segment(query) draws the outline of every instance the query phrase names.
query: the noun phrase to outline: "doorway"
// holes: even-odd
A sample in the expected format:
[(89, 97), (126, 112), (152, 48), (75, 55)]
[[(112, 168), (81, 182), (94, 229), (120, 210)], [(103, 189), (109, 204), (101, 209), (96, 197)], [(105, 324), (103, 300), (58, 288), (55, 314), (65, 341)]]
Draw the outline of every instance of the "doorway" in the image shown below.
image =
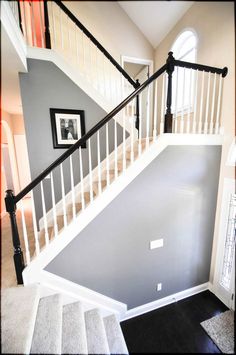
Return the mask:
[[(153, 62), (150, 60), (131, 57), (123, 56), (122, 59), (122, 65), (125, 70), (131, 77), (134, 81), (138, 80), (141, 85), (153, 74)], [(145, 88), (139, 96), (140, 116), (141, 133), (142, 137), (146, 137), (147, 133), (147, 125), (149, 130), (149, 136), (152, 131), (153, 113), (153, 99), (152, 101), (153, 94), (152, 86)], [(131, 94), (134, 90), (133, 86), (127, 81), (125, 81), (123, 89), (124, 91), (124, 98)], [(129, 121), (132, 114), (132, 102), (126, 106), (126, 115)], [(146, 124), (148, 119), (148, 125)]]

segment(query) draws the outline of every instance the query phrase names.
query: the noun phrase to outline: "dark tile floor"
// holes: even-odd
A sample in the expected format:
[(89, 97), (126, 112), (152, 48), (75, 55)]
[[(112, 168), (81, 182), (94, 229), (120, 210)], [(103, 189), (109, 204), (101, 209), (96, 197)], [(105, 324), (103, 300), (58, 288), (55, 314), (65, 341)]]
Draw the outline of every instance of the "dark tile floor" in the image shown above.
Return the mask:
[(201, 322), (227, 310), (227, 307), (220, 301), (209, 291), (206, 291), (190, 297), (170, 305), (161, 308), (138, 317), (122, 322), (121, 325), (128, 349), (131, 354), (134, 353), (221, 353), (217, 347), (208, 336), (201, 326)]

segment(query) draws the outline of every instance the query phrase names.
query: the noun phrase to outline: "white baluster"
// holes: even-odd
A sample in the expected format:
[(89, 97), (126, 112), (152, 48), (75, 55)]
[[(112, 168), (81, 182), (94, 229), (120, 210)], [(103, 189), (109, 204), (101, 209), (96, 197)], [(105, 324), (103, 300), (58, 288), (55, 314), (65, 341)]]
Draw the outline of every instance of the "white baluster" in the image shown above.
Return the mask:
[(163, 73), (162, 89), (162, 98), (161, 115), (160, 130), (160, 134), (163, 134), (164, 132), (164, 120), (165, 118), (164, 119), (165, 112), (164, 114), (165, 110), (165, 98), (166, 94), (165, 93), (166, 75), (164, 74)]
[(131, 146), (130, 155), (131, 163), (133, 163), (134, 159), (134, 128), (135, 120), (134, 105), (135, 101), (133, 100), (131, 103)]
[(203, 106), (204, 90), (204, 83), (205, 75), (205, 71), (203, 71), (202, 74), (202, 79), (201, 92), (200, 107), (199, 122), (198, 129), (198, 133), (202, 133), (202, 122)]
[(148, 85), (147, 90), (147, 95), (146, 112), (146, 148), (150, 147), (149, 146), (149, 138), (150, 122), (150, 85)]
[(127, 170), (126, 169), (126, 112), (125, 107), (122, 111), (123, 119), (123, 171)]
[(193, 120), (192, 133), (196, 134), (196, 117), (197, 107), (198, 91), (198, 70), (196, 70), (196, 74), (194, 96), (194, 107)]
[(75, 38), (76, 54), (76, 62), (79, 66), (80, 61), (79, 50), (79, 45), (78, 34), (78, 30), (76, 24), (74, 25), (75, 29), (74, 31), (75, 33)]
[(82, 44), (82, 51), (83, 63), (83, 67), (82, 65), (83, 70), (82, 72), (85, 77), (86, 75), (86, 63), (85, 48), (85, 43), (84, 34), (85, 33), (81, 32), (82, 36), (82, 42), (81, 40)]
[(158, 79), (155, 80), (154, 95), (154, 111), (153, 128), (153, 141), (155, 141), (157, 136), (157, 118), (158, 120), (157, 111), (157, 107), (158, 91)]
[(106, 124), (106, 172), (107, 186), (111, 185), (110, 184), (110, 169), (109, 152), (109, 132), (108, 121)]
[(31, 191), (30, 198), (31, 196), (32, 213), (33, 226), (35, 242), (35, 247), (36, 255), (39, 255), (40, 251), (38, 237), (38, 230), (37, 226), (36, 217), (35, 207), (34, 200), (33, 191)]
[(62, 23), (63, 23), (62, 17), (63, 13), (62, 15), (62, 10), (59, 10), (60, 16), (59, 20), (60, 24), (60, 31), (61, 37), (60, 35), (61, 39), (61, 48), (63, 51), (64, 47), (64, 39)]
[(54, 5), (53, 1), (50, 1), (51, 5), (52, 20), (53, 28), (53, 32), (54, 46), (53, 46), (55, 50), (57, 48), (56, 39), (57, 41), (56, 29), (55, 18), (54, 9)]
[(142, 151), (142, 91), (139, 95), (139, 139), (138, 152), (139, 156), (141, 155)]
[(44, 3), (39, 1), (38, 5), (39, 5), (40, 21), (40, 28), (41, 42), (42, 48), (45, 48), (46, 47), (45, 43), (44, 32), (43, 26), (42, 11), (42, 4)]
[(210, 88), (210, 77), (211, 73), (209, 71), (208, 76), (208, 80), (207, 91), (206, 108), (205, 116), (204, 127), (204, 134), (207, 134), (208, 130), (208, 120), (209, 104)]
[(52, 202), (53, 218), (54, 232), (54, 236), (57, 237), (58, 233), (57, 216), (56, 209), (55, 196), (54, 185), (53, 172), (50, 173), (51, 185)]
[(215, 134), (219, 134), (220, 118), (220, 106), (221, 102), (222, 88), (222, 77), (220, 74), (219, 85), (219, 91), (217, 103), (217, 110), (216, 117), (215, 130)]
[(117, 143), (117, 126), (116, 117), (114, 117), (114, 147), (115, 163), (115, 179), (117, 179), (118, 175), (118, 160)]
[(67, 23), (68, 39), (68, 43), (69, 50), (68, 53), (70, 58), (70, 54), (73, 56), (71, 44), (71, 40), (70, 21), (69, 17), (67, 15)]
[(80, 168), (80, 180), (81, 192), (81, 196), (82, 210), (86, 209), (85, 208), (84, 190), (84, 186), (83, 169), (82, 152), (81, 146), (79, 148), (79, 152)]
[(100, 155), (100, 134), (98, 129), (97, 134), (97, 151), (98, 167), (98, 191), (99, 195), (100, 195), (102, 191), (101, 180), (101, 172)]
[(35, 27), (34, 11), (34, 3), (32, 0), (31, 4), (30, 9), (31, 7), (31, 22), (32, 36), (33, 46), (37, 46), (36, 34)]
[(210, 127), (210, 134), (213, 134), (213, 124), (214, 114), (215, 104), (215, 100), (216, 84), (216, 75), (217, 75), (215, 72), (214, 77), (213, 89), (212, 96), (212, 105), (211, 112)]
[(179, 67), (177, 67), (176, 70), (176, 79), (175, 96), (175, 113), (174, 117), (175, 115), (174, 124), (174, 133), (177, 133), (178, 129), (178, 117), (177, 119), (178, 111), (178, 83), (179, 71)]
[(70, 170), (71, 184), (71, 188), (72, 204), (72, 209), (73, 219), (75, 219), (76, 215), (75, 198), (74, 180), (73, 169), (72, 156), (71, 154), (69, 158), (70, 166)]
[(20, 202), (20, 206), (22, 221), (23, 235), (25, 247), (25, 249), (26, 260), (27, 266), (30, 262), (30, 256), (28, 240), (27, 229), (26, 227), (25, 216), (23, 202), (23, 200), (21, 200)]
[(61, 182), (62, 199), (63, 207), (63, 217), (64, 225), (66, 228), (67, 224), (67, 218), (66, 205), (65, 194), (64, 179), (63, 168), (62, 164), (60, 164), (60, 168)]
[(23, 8), (24, 20), (24, 26), (25, 32), (26, 42), (29, 46), (30, 43), (28, 35), (27, 20), (25, 5), (25, 4), (24, 0), (23, 2), (20, 2), (20, 6), (21, 4)]
[(190, 116), (192, 104), (192, 69), (190, 69), (189, 76), (190, 74), (189, 83), (189, 101), (188, 114), (187, 118), (186, 133), (188, 134), (190, 131)]
[(92, 165), (91, 148), (91, 142), (89, 137), (88, 141), (88, 145), (89, 161), (89, 176), (90, 192), (90, 202), (94, 201), (93, 200), (93, 184), (92, 169)]
[(185, 78), (186, 70), (184, 67), (183, 72), (183, 78), (182, 95), (182, 109), (181, 114), (180, 129), (180, 133), (183, 133), (184, 131), (184, 111), (185, 95)]
[(42, 181), (40, 182), (41, 192), (42, 203), (43, 215), (44, 226), (45, 234), (45, 240), (47, 246), (49, 243), (48, 225), (47, 221), (46, 210), (45, 201), (44, 192), (43, 183)]

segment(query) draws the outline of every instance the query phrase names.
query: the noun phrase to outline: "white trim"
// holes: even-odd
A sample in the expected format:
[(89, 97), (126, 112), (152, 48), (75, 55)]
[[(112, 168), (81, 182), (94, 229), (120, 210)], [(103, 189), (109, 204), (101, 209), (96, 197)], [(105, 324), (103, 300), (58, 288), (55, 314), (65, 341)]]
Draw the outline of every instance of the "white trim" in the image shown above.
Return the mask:
[(20, 59), (24, 67), (25, 71), (27, 71), (27, 63), (26, 59), (27, 49), (25, 41), (23, 35), (20, 30), (19, 26), (17, 25), (16, 20), (8, 3), (8, 1), (1, 1), (1, 22), (4, 28)]
[(123, 321), (146, 313), (162, 307), (181, 300), (199, 293), (209, 289), (209, 282), (202, 284), (183, 291), (173, 294), (163, 298), (146, 304), (129, 310), (126, 312), (125, 317), (121, 319)]
[(35, 278), (37, 279), (39, 272), (48, 265), (50, 261), (58, 255), (91, 221), (133, 181), (168, 145), (221, 145), (223, 137), (219, 135), (189, 134), (162, 134), (139, 158), (122, 174), (98, 197), (81, 213), (73, 220), (73, 222), (60, 232), (57, 238), (54, 238), (47, 248), (46, 248), (23, 270), (23, 277), (25, 282), (34, 282)]
[[(234, 292), (233, 287), (233, 281), (234, 277), (232, 277), (230, 290), (227, 291), (224, 287), (220, 285), (220, 281), (223, 263), (224, 258), (225, 244), (227, 229), (228, 218), (230, 197), (231, 193), (234, 193), (235, 189), (235, 179), (224, 178), (223, 183), (223, 188), (221, 204), (220, 213), (220, 220), (218, 234), (217, 246), (216, 257), (214, 261), (214, 271), (213, 282), (212, 286), (213, 292), (226, 306), (230, 308), (232, 304), (231, 299), (231, 294)], [(213, 268), (213, 259), (211, 263), (212, 263), (211, 268)]]
[(132, 63), (136, 64), (145, 65), (149, 66), (149, 75), (151, 76), (153, 73), (153, 60), (145, 59), (141, 58), (133, 57), (122, 55), (121, 58), (121, 65), (123, 69), (124, 67), (124, 62)]
[[(115, 300), (109, 297), (103, 295), (97, 292), (77, 284), (44, 270), (42, 270), (38, 275), (34, 282), (37, 282), (46, 289), (49, 289), (53, 292), (58, 292), (62, 294), (64, 299), (63, 303), (69, 303), (78, 300), (82, 302), (86, 309), (89, 309), (98, 307), (102, 309), (104, 315), (115, 313), (119, 317), (123, 316), (127, 310), (127, 305), (121, 302)], [(25, 282), (24, 285), (30, 284), (30, 282)]]

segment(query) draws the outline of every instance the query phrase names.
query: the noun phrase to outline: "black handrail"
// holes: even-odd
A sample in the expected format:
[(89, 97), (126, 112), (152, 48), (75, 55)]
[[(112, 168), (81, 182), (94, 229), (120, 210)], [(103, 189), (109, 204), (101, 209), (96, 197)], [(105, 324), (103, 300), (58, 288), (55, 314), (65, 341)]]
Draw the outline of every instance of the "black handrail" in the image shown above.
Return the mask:
[(226, 67), (222, 68), (222, 69), (220, 68), (204, 65), (199, 64), (195, 63), (187, 62), (179, 60), (174, 59), (174, 65), (177, 66), (186, 68), (191, 69), (208, 72), (213, 73), (221, 74), (223, 78), (224, 77), (226, 76), (228, 72), (228, 68)]
[(75, 16), (60, 0), (53, 0), (63, 11), (83, 32), (93, 43), (107, 58), (117, 69), (129, 82), (135, 89), (139, 86), (137, 84), (129, 75), (121, 66), (110, 54), (101, 44), (91, 33)]
[(101, 128), (111, 119), (120, 112), (120, 111), (152, 82), (166, 70), (166, 63), (158, 70), (148, 79), (141, 85), (106, 116), (93, 127), (82, 137), (71, 147), (65, 152), (53, 163), (36, 178), (29, 184), (19, 193), (14, 197), (15, 203), (19, 202), (22, 198), (40, 183), (45, 177), (49, 175), (51, 171), (59, 165), (66, 159), (76, 150), (81, 146), (95, 133)]

